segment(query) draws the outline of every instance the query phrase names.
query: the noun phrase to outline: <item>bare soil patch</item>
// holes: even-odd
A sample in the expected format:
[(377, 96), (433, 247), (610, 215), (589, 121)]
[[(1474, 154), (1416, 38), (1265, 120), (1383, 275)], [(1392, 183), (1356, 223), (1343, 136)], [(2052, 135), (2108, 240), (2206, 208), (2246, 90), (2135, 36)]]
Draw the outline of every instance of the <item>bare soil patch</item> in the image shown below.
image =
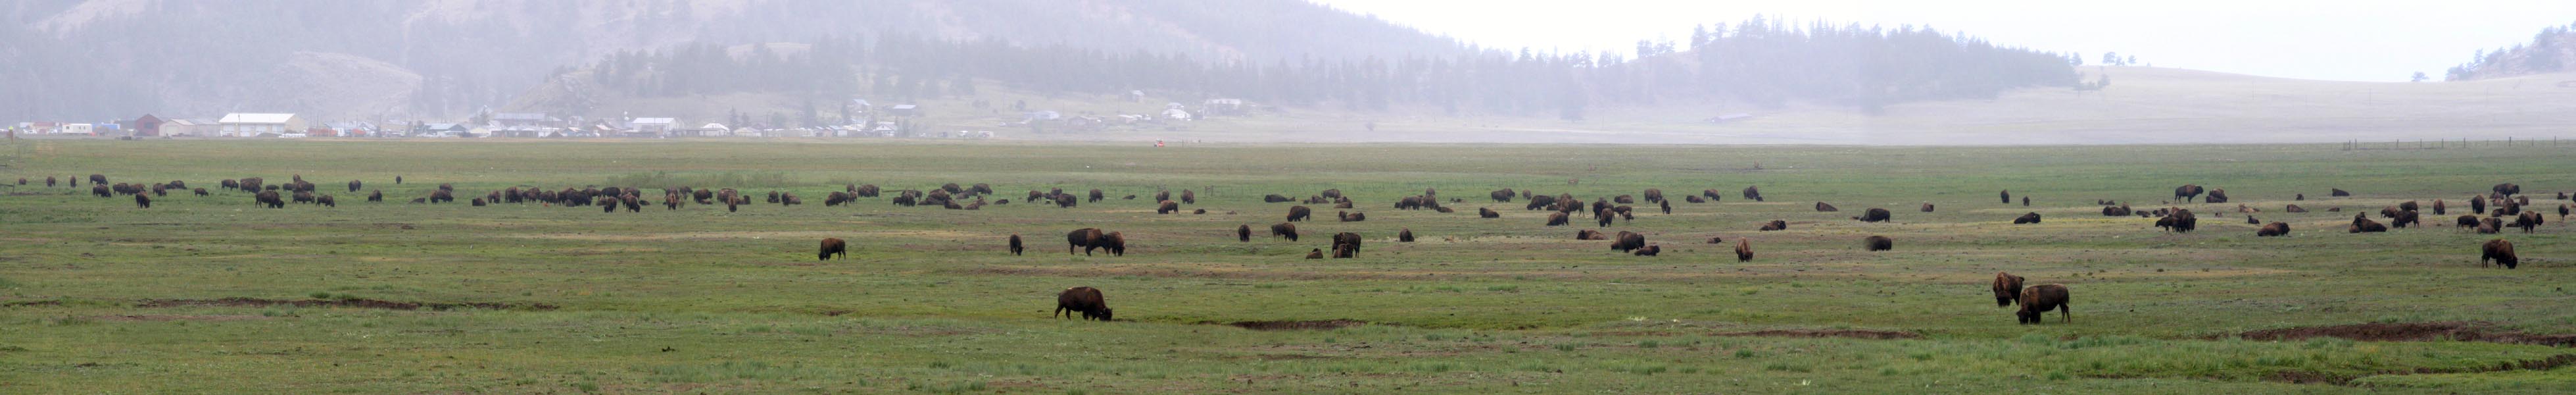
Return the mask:
[(1918, 339), (1923, 338), (1919, 334), (1908, 332), (1844, 329), (1830, 329), (1826, 330), (1768, 330), (1744, 332), (1717, 333), (1712, 335), (1719, 336), (1746, 337), (1781, 337), (1804, 338), (1846, 338), (1879, 340)]
[(2374, 323), (2286, 328), (2245, 332), (2238, 337), (2250, 340), (2296, 340), (2320, 337), (2331, 337), (2359, 341), (2472, 341), (2564, 347), (2576, 346), (2576, 335), (2538, 335), (2493, 329), (2488, 324), (2467, 322), (2426, 322), (2422, 323)]
[(1330, 330), (1371, 324), (1363, 321), (1344, 319), (1336, 319), (1332, 320), (1284, 321), (1243, 321), (1223, 323), (1223, 325), (1253, 330)]
[(2316, 371), (2296, 370), (2275, 372), (2264, 377), (2263, 380), (2296, 384), (2354, 385), (2353, 381), (2362, 377), (2381, 375), (2439, 374), (2486, 373), (2522, 370), (2545, 371), (2576, 364), (2576, 354), (2558, 354), (2547, 358), (2517, 361), (2501, 362), (2493, 365), (2458, 368), (2436, 368), (2424, 367), (2407, 370), (2390, 370), (2361, 375), (2341, 375)]
[(432, 303), (399, 302), (369, 299), (324, 299), (282, 300), (234, 297), (233, 298), (209, 299), (148, 300), (137, 303), (135, 307), (148, 308), (198, 306), (222, 306), (255, 307), (286, 305), (300, 307), (339, 307), (399, 310), (417, 310), (425, 308), (433, 310), (451, 310), (465, 308), (500, 310), (556, 310), (558, 306), (542, 303), (498, 303), (488, 302)]

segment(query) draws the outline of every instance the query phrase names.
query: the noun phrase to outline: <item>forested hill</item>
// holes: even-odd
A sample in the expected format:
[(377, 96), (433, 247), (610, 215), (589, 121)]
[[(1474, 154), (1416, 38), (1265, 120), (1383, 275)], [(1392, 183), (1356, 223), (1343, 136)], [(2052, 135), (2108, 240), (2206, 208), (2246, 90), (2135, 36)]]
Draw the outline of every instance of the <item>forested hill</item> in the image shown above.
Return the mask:
[(579, 114), (619, 110), (596, 107), (617, 97), (689, 97), (742, 93), (795, 94), (810, 103), (857, 97), (903, 100), (973, 95), (980, 81), (998, 82), (1002, 87), (1046, 93), (1114, 94), (1143, 89), (1167, 97), (1239, 98), (1274, 104), (1365, 111), (1412, 105), (1457, 113), (1551, 116), (1579, 120), (1595, 105), (1653, 105), (1668, 101), (1780, 106), (1795, 102), (1848, 106), (1868, 110), (1910, 101), (1994, 97), (2007, 89), (2076, 85), (2077, 75), (2062, 55), (1995, 45), (1975, 38), (1932, 30), (1784, 23), (1755, 19), (1694, 35), (1685, 52), (1678, 44), (1640, 45), (1638, 59), (1609, 54), (1486, 50), (1451, 54), (1415, 53), (1400, 56), (1312, 57), (1273, 60), (1199, 57), (1187, 52), (1107, 51), (1072, 45), (1022, 43), (999, 38), (959, 39), (906, 34), (844, 36), (785, 45), (729, 46), (705, 43), (609, 55), (580, 70), (568, 70), (515, 105), (515, 109)]
[(155, 113), (171, 116), (200, 116), (229, 111), (300, 112), (317, 118), (460, 117), (485, 107), (497, 107), (564, 68), (583, 66), (620, 51), (680, 48), (687, 43), (811, 42), (833, 37), (903, 35), (928, 40), (997, 41), (1115, 53), (1147, 52), (1203, 60), (1347, 59), (1455, 54), (1466, 49), (1454, 40), (1296, 0), (544, 0), (242, 0), (16, 0), (0, 4), (0, 88), (0, 119), (101, 120)]
[(2566, 71), (2576, 68), (2576, 23), (2566, 26), (2550, 27), (2536, 34), (2531, 42), (2493, 50), (2480, 50), (2469, 62), (2450, 68), (2446, 73), (2446, 80), (2456, 81), (2501, 78)]

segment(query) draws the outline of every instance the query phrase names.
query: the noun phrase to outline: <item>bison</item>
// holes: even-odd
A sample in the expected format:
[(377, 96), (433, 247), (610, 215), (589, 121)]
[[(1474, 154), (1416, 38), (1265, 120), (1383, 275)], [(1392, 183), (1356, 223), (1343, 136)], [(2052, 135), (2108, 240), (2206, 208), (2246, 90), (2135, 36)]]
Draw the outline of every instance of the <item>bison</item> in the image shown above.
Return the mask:
[(1007, 243), (1009, 253), (1016, 256), (1022, 255), (1024, 248), (1023, 240), (1021, 236), (1015, 233), (1008, 236)]
[(2266, 237), (2285, 236), (2290, 233), (2290, 228), (2286, 223), (2278, 222), (2272, 222), (2261, 227), (2257, 232), (2257, 237)]
[(2006, 272), (1997, 272), (1992, 284), (1992, 290), (1998, 307), (2006, 307), (2020, 300), (2020, 294), (2023, 289), (2025, 278), (2021, 276), (2012, 275)]
[(2130, 207), (2124, 204), (2119, 206), (2109, 206), (2103, 207), (2101, 211), (2104, 216), (2129, 216), (2133, 211)]
[(2474, 195), (2468, 199), (2472, 213), (2482, 213), (2486, 212), (2486, 198)]
[(1341, 259), (1354, 258), (1358, 250), (1351, 245), (1347, 244), (1334, 244), (1332, 257), (1336, 259)]
[(1748, 186), (1742, 190), (1741, 195), (1745, 198), (1754, 200), (1758, 202), (1764, 201), (1762, 196), (1757, 186)]
[(1489, 197), (1496, 202), (1510, 202), (1516, 194), (1512, 189), (1506, 188), (1490, 192)]
[(330, 195), (321, 195), (316, 197), (315, 203), (327, 207), (336, 207), (336, 202), (334, 197)]
[(1090, 287), (1073, 287), (1060, 292), (1057, 306), (1051, 317), (1073, 318), (1073, 313), (1079, 313), (1082, 320), (1113, 321), (1112, 310), (1106, 306), (1102, 293), (1097, 289)]
[(2285, 207), (2284, 211), (2291, 213), (2304, 213), (2308, 212), (2308, 210), (2298, 205), (2294, 204), (2290, 204)]
[(1548, 217), (1545, 226), (1562, 226), (1570, 224), (1569, 216), (1563, 212), (1553, 212)]
[(1324, 259), (1324, 254), (1323, 249), (1317, 248), (1311, 250), (1309, 254), (1304, 259)]
[[(2497, 184), (2491, 188), (2494, 193), (2507, 196), (2515, 195), (2521, 193), (2521, 189), (2518, 184), (2508, 183)], [(98, 180), (103, 180), (102, 176), (92, 175), (93, 182), (104, 182)]]
[(1501, 217), (1499, 213), (1489, 208), (1479, 208), (1479, 214), (1480, 218), (1492, 219)]
[(2347, 191), (2343, 190), (2334, 188), (2330, 188), (2330, 197), (2347, 197), (2352, 195)]
[(1359, 251), (1362, 242), (1362, 238), (1359, 234), (1350, 232), (1341, 232), (1333, 235), (1332, 239), (1334, 244), (1339, 245), (1347, 245), (1353, 254)]
[(1608, 235), (1595, 230), (1579, 230), (1576, 237), (1576, 240), (1608, 240)]
[(2030, 212), (2014, 219), (2012, 223), (2015, 224), (2036, 224), (2041, 223), (2042, 219), (2041, 215), (2034, 212)]
[(1814, 206), (1814, 210), (1820, 212), (1833, 212), (1838, 211), (1838, 208), (1824, 202), (1817, 202)]
[(210, 192), (206, 189), (201, 187), (199, 188), (194, 188), (192, 191), (195, 196), (210, 196)]
[(2070, 295), (2067, 287), (2057, 284), (2049, 284), (2029, 287), (2021, 291), (2019, 302), (2023, 307), (2016, 313), (2021, 324), (2041, 324), (2045, 311), (2056, 310), (2061, 313), (2062, 322), (2071, 322)]
[(1104, 191), (1097, 189), (1092, 189), (1088, 191), (1088, 203), (1096, 203), (1104, 199), (1105, 195)]
[(1864, 215), (1851, 218), (1865, 222), (1886, 222), (1891, 220), (1891, 212), (1882, 208), (1870, 208), (1864, 212)]
[(1293, 202), (1296, 200), (1283, 195), (1275, 194), (1269, 194), (1264, 197), (1265, 203), (1272, 203)]
[(1195, 204), (1195, 195), (1194, 191), (1185, 189), (1181, 194), (1180, 202), (1184, 204)]
[(1762, 225), (1758, 230), (1761, 231), (1775, 231), (1786, 230), (1788, 226), (1787, 222), (1783, 220), (1772, 220)]
[(1244, 225), (1240, 225), (1236, 231), (1239, 242), (1248, 242), (1252, 232), (1247, 223)]
[(2206, 196), (2202, 199), (2203, 203), (2225, 203), (2230, 200), (2223, 189), (2213, 189), (2208, 192)]
[(2178, 187), (2174, 190), (2173, 197), (2188, 202), (2203, 194), (2204, 190), (2201, 186), (2191, 184), (2188, 184)]
[(1637, 256), (1655, 256), (1659, 255), (1660, 251), (1659, 245), (1650, 245), (1637, 249), (1631, 253)]
[(1108, 252), (1113, 256), (1123, 256), (1126, 245), (1122, 232), (1107, 232), (1100, 240), (1097, 244)]
[(2410, 225), (2415, 225), (2420, 224), (2418, 212), (2413, 211), (2399, 211), (2395, 217), (2391, 220), (2391, 226), (2397, 228), (2404, 228)]
[(2356, 217), (2352, 224), (2347, 227), (2348, 233), (2370, 233), (2383, 232), (2387, 231), (2388, 227), (2375, 221), (2372, 221), (2365, 217)]
[(1883, 251), (1892, 250), (1892, 239), (1884, 236), (1873, 235), (1864, 238), (1863, 243), (1867, 251)]
[(1296, 222), (1308, 219), (1311, 215), (1311, 209), (1306, 206), (1298, 205), (1300, 206), (1292, 206), (1289, 210), (1286, 216), (1286, 221), (1291, 222)]
[(1415, 241), (1414, 234), (1407, 228), (1401, 228), (1398, 237), (1398, 242), (1410, 243)]
[(1283, 237), (1292, 242), (1298, 241), (1299, 235), (1296, 228), (1292, 223), (1284, 223), (1275, 224), (1270, 227), (1271, 237)]
[(2475, 215), (2462, 215), (2456, 217), (2455, 223), (2455, 227), (2462, 227), (2473, 228), (2478, 226), (2481, 222), (2479, 217)]
[(2503, 239), (2494, 239), (2483, 243), (2480, 267), (2487, 267), (2490, 261), (2509, 269), (2515, 269), (2518, 265), (2518, 259), (2511, 242)]
[(1168, 200), (1163, 200), (1158, 203), (1157, 214), (1168, 214), (1180, 212), (1179, 204), (1180, 203)]
[(277, 191), (260, 191), (255, 197), (255, 202), (265, 205), (269, 208), (282, 208), (285, 203), (285, 201)]
[(2011, 195), (2008, 190), (2003, 190), (1999, 193), (1999, 197), (2002, 204), (2012, 204), (2012, 199)]
[(1750, 261), (1753, 257), (1753, 253), (1749, 246), (1749, 241), (1745, 239), (1739, 239), (1738, 244), (1734, 250), (1740, 262)]
[(1096, 228), (1083, 228), (1069, 232), (1066, 237), (1068, 244), (1068, 255), (1073, 254), (1075, 249), (1079, 249), (1085, 256), (1090, 256), (1093, 250), (1098, 249), (1098, 245), (1105, 236), (1103, 232)]
[(2479, 223), (2475, 229), (2477, 233), (2484, 234), (2492, 234), (2499, 233), (2505, 226), (2500, 218), (2487, 217), (2489, 218), (2479, 218)]
[(2524, 212), (2516, 215), (2512, 226), (2522, 229), (2525, 233), (2529, 233), (2533, 231), (2535, 227), (2542, 224), (2543, 217), (2537, 212)]
[(1621, 231), (1616, 236), (1613, 243), (1610, 248), (1622, 252), (1630, 252), (1646, 247), (1646, 238), (1641, 234), (1625, 231)]
[(1934, 212), (1935, 208), (1934, 204), (1926, 202), (1922, 204), (1920, 208), (1920, 212)]
[(1358, 222), (1365, 221), (1366, 219), (1365, 213), (1336, 212), (1340, 222)]
[(829, 260), (835, 258), (846, 258), (846, 244), (843, 239), (835, 238), (826, 238), (821, 241), (818, 255), (818, 260)]
[(134, 202), (141, 208), (147, 209), (150, 208), (151, 202), (150, 196), (145, 194), (134, 194)]

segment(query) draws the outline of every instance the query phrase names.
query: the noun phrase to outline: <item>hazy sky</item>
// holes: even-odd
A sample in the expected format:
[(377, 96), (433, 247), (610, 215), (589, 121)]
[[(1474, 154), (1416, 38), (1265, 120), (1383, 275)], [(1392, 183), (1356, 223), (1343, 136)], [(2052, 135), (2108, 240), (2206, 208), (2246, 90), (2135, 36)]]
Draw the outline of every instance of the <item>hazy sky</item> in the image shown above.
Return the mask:
[(1686, 46), (1693, 25), (1742, 21), (1756, 14), (1798, 21), (1825, 19), (1842, 24), (1926, 26), (1983, 37), (1997, 44), (2057, 52), (2082, 52), (2090, 65), (2106, 51), (2115, 51), (2155, 65), (2268, 76), (2330, 80), (2399, 81), (2420, 70), (2438, 80), (2446, 68), (2466, 61), (2477, 51), (2526, 43), (2543, 28), (2576, 23), (2576, 0), (2345, 1), (2273, 0), (2071, 1), (1926, 0), (1922, 1), (1790, 0), (1747, 1), (1549, 0), (1311, 0), (1490, 47), (1633, 52), (1636, 40), (1664, 37)]

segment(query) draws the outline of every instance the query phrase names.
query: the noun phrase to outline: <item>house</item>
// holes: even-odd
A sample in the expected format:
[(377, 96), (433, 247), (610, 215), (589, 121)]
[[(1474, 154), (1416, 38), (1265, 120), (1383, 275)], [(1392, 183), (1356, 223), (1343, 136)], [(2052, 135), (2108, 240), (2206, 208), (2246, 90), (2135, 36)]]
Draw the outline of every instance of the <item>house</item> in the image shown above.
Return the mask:
[(732, 129), (724, 125), (716, 123), (708, 123), (695, 128), (687, 129), (685, 134), (689, 136), (702, 137), (725, 137), (731, 135)]
[(410, 135), (420, 137), (472, 137), (471, 128), (465, 125), (456, 123), (427, 123), (416, 126)]
[(920, 115), (920, 108), (914, 104), (901, 104), (889, 107), (888, 114), (900, 116), (916, 116)]
[(165, 125), (165, 121), (150, 114), (146, 114), (132, 121), (132, 135), (138, 137), (153, 137), (160, 136), (162, 127)]
[(628, 123), (632, 132), (640, 135), (658, 137), (667, 136), (674, 131), (676, 123), (675, 118), (636, 118)]
[(225, 137), (251, 137), (266, 133), (281, 134), (306, 129), (305, 120), (292, 113), (229, 113), (217, 121), (220, 126), (219, 135)]
[(1184, 110), (1177, 108), (1171, 108), (1166, 110), (1162, 113), (1164, 117), (1174, 120), (1187, 120), (1192, 119), (1192, 114)]
[(96, 130), (95, 126), (91, 124), (81, 123), (69, 123), (58, 126), (55, 130), (55, 134), (76, 135), (94, 135)]
[(544, 113), (498, 113), (493, 115), (491, 119), (493, 125), (512, 128), (512, 130), (532, 130), (536, 128), (558, 126), (561, 120), (550, 118)]
[(179, 119), (172, 119), (163, 122), (157, 132), (159, 136), (182, 137), (199, 137), (214, 136), (219, 133), (219, 124), (203, 120)]

